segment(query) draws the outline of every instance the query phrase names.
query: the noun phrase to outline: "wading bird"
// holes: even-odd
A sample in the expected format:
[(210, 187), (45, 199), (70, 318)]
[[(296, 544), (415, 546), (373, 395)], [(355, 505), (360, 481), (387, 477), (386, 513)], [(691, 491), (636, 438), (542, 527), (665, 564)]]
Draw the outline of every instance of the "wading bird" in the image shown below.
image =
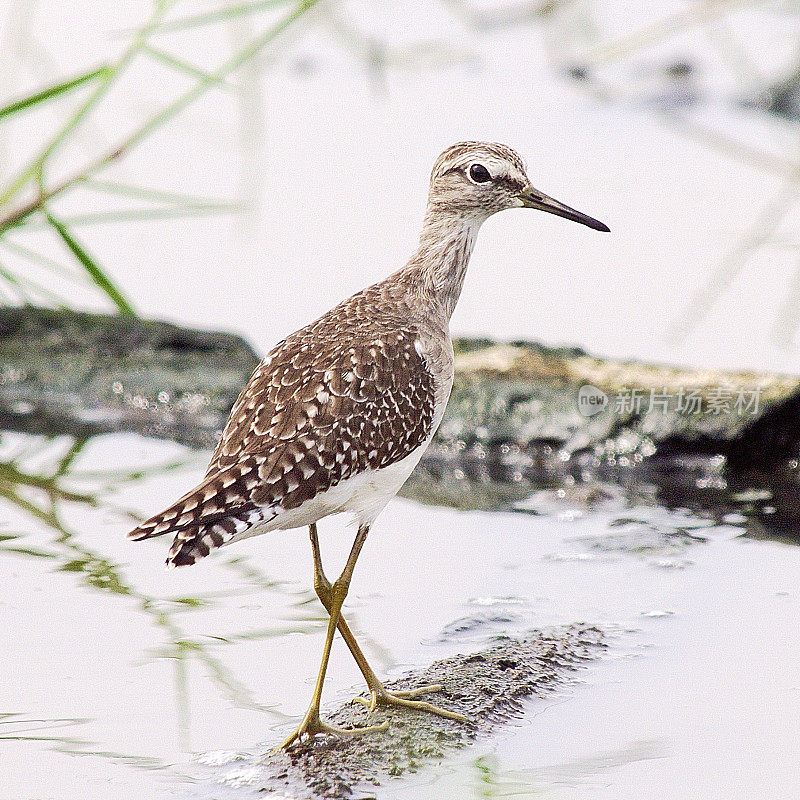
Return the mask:
[[(393, 274), (344, 301), (316, 321), (283, 339), (263, 360), (236, 401), (202, 484), (128, 534), (135, 540), (174, 533), (167, 563), (171, 566), (190, 565), (222, 545), (262, 533), (309, 526), (313, 556), (315, 591), (330, 616), (319, 674), (308, 712), (283, 747), (319, 733), (354, 734), (384, 729), (387, 723), (342, 731), (320, 719), (320, 700), (333, 638), (338, 627), (366, 681), (371, 699), (357, 698), (372, 710), (378, 705), (400, 706), (463, 721), (460, 715), (414, 698), (442, 687), (429, 685), (409, 692), (388, 693), (368, 663), (341, 613), (356, 562), (372, 523), (409, 476), (429, 444), (441, 420), (452, 387), (454, 360), (449, 321), (461, 291), (476, 236), (482, 223), (496, 212), (516, 208), (539, 209), (605, 232), (607, 226), (533, 189), (518, 153), (499, 143), (463, 142), (446, 149), (434, 163), (419, 247), (408, 263)], [(323, 571), (316, 525), (323, 516), (351, 511), (359, 527), (342, 574), (331, 584)]]

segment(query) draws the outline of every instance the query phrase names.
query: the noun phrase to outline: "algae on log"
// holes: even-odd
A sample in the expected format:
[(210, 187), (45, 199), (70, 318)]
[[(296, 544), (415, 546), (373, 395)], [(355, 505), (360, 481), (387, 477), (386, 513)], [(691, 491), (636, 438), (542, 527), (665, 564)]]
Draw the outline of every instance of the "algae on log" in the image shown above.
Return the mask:
[[(456, 356), (456, 378), (448, 409), (438, 437), (443, 440), (510, 442), (524, 448), (536, 442), (551, 442), (571, 453), (603, 443), (623, 432), (634, 440), (687, 445), (733, 441), (758, 419), (799, 391), (800, 377), (760, 373), (677, 367), (597, 358), (577, 349), (554, 349), (533, 343), (493, 344), (479, 340), (477, 344), (461, 341), (462, 350)], [(605, 406), (593, 414), (580, 413), (578, 402), (581, 387), (592, 387), (605, 395)], [(738, 402), (741, 397), (750, 407)]]
[(225, 766), (217, 766), (207, 778), (219, 784), (243, 785), (285, 798), (346, 798), (361, 790), (371, 795), (368, 789), (403, 773), (416, 771), (524, 714), (527, 699), (547, 694), (568, 679), (570, 673), (602, 652), (605, 635), (596, 627), (576, 624), (531, 632), (523, 638), (500, 637), (486, 649), (471, 654), (451, 656), (386, 685), (392, 691), (428, 684), (442, 683), (444, 691), (430, 697), (433, 702), (469, 717), (465, 724), (428, 714), (381, 708), (369, 715), (362, 706), (347, 703), (326, 717), (336, 726), (351, 727), (389, 720), (389, 728), (384, 732), (357, 737), (321, 737), (286, 751), (273, 752), (276, 741), (258, 753), (233, 755)]

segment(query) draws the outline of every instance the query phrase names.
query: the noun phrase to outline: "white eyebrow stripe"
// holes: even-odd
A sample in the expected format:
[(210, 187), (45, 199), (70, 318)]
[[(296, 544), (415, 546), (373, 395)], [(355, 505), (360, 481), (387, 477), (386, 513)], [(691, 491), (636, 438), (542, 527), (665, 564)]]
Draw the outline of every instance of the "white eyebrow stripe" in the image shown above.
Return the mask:
[(472, 154), (471, 157), (464, 159), (463, 162), (458, 164), (457, 168), (467, 169), (474, 164), (480, 164), (486, 168), (493, 179), (501, 177), (510, 177), (517, 169), (506, 160), (490, 154)]

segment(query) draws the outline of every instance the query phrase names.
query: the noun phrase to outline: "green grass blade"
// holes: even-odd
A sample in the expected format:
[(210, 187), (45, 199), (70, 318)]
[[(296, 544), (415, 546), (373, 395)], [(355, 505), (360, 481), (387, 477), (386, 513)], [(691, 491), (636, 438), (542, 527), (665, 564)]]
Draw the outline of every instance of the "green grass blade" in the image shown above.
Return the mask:
[[(154, 221), (238, 213), (242, 211), (241, 205), (216, 203), (203, 204), (147, 209), (130, 209), (117, 211), (80, 214), (61, 220), (61, 223), (71, 229), (75, 227), (145, 221)], [(26, 225), (26, 230), (37, 230), (47, 225), (36, 221)]]
[(250, 2), (224, 7), (215, 11), (207, 12), (188, 16), (174, 20), (161, 22), (153, 31), (158, 34), (183, 30), (230, 20), (237, 17), (259, 12), (268, 9), (289, 4), (291, 0), (255, 0), (255, 2)]
[(44, 164), (52, 154), (92, 111), (140, 50), (146, 39), (177, 0), (156, 0), (150, 19), (135, 35), (129, 45), (114, 63), (98, 78), (89, 95), (69, 117), (64, 124), (42, 149), (8, 185), (0, 194), (0, 206), (4, 205), (19, 194), (36, 176), (41, 174)]
[(28, 109), (38, 104), (57, 97), (98, 78), (107, 76), (109, 68), (106, 64), (96, 69), (41, 90), (28, 96), (11, 102), (0, 108), (0, 120), (4, 118)]
[(0, 277), (8, 283), (10, 291), (9, 294), (17, 296), (18, 301), (24, 304), (29, 300), (23, 288), (19, 285), (19, 281), (12, 273), (5, 269), (0, 262)]
[(116, 181), (105, 180), (94, 178), (89, 178), (83, 184), (86, 188), (132, 199), (179, 205), (226, 204), (222, 200), (211, 198), (159, 189), (137, 186)]
[(23, 303), (29, 303), (36, 299), (37, 295), (46, 302), (52, 303), (56, 308), (65, 308), (63, 301), (54, 293), (45, 287), (35, 281), (17, 274), (0, 265), (0, 278), (4, 279), (10, 287)]
[[(34, 180), (39, 180), (39, 196), (4, 215), (0, 213), (0, 232), (15, 226), (32, 213), (41, 209), (46, 201), (83, 182), (115, 161), (137, 146), (152, 133), (176, 116), (212, 86), (224, 81), (315, 6), (320, 0), (295, 0), (292, 10), (268, 28), (190, 88), (162, 108), (130, 133), (122, 142), (55, 186), (42, 190), (41, 178), (45, 164), (53, 153), (87, 117), (131, 61), (145, 47), (148, 37), (158, 30), (165, 14), (178, 0), (155, 0), (155, 9), (149, 21), (137, 33), (129, 46), (98, 80), (87, 98), (36, 156), (0, 192), (0, 208), (6, 205)], [(290, 0), (271, 0), (276, 6), (286, 4)]]
[(146, 45), (142, 51), (148, 55), (156, 61), (169, 68), (185, 74), (192, 79), (201, 81), (209, 85), (215, 84), (226, 91), (236, 91), (236, 87), (223, 79), (218, 79), (209, 73), (184, 60), (178, 58), (162, 49), (154, 47), (150, 45)]
[(74, 238), (64, 224), (54, 218), (48, 210), (44, 212), (51, 225), (68, 248), (79, 262), (86, 270), (95, 285), (111, 299), (121, 314), (132, 316), (137, 316), (133, 308), (110, 279), (85, 250)]
[(13, 241), (9, 237), (5, 237), (2, 241), (2, 248), (21, 257), (30, 262), (53, 272), (63, 278), (73, 282), (84, 284), (85, 280), (84, 274), (69, 268), (57, 262), (52, 259)]
[(89, 437), (81, 437), (75, 439), (59, 462), (55, 475), (60, 476), (65, 475), (70, 469), (74, 461), (84, 448), (89, 440)]
[[(320, 2), (320, 0), (299, 0), (292, 10), (234, 54), (209, 74), (214, 82), (225, 79), (262, 51), (265, 46), (276, 39), (287, 29)], [(204, 81), (198, 83), (157, 112), (130, 134), (127, 138), (114, 152), (118, 153), (129, 150), (136, 146), (154, 131), (176, 116), (205, 92), (210, 84)]]

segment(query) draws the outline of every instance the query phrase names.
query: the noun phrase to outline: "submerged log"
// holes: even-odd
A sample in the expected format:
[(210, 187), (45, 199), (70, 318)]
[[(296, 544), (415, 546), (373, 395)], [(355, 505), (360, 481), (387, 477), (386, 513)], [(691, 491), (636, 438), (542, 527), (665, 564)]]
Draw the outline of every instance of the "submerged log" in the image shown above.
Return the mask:
[(388, 720), (389, 726), (386, 732), (350, 738), (321, 737), (285, 752), (273, 752), (278, 740), (253, 754), (231, 754), (224, 765), (217, 764), (205, 777), (205, 781), (247, 787), (284, 798), (346, 798), (374, 786), (439, 761), (449, 753), (523, 715), (528, 699), (545, 695), (564, 682), (574, 670), (602, 653), (605, 637), (600, 629), (581, 624), (534, 631), (522, 638), (502, 638), (479, 652), (443, 659), (387, 685), (391, 691), (440, 682), (446, 689), (430, 697), (433, 702), (469, 717), (465, 724), (429, 714), (381, 708), (369, 715), (363, 706), (347, 703), (326, 716), (335, 726), (352, 727)]

